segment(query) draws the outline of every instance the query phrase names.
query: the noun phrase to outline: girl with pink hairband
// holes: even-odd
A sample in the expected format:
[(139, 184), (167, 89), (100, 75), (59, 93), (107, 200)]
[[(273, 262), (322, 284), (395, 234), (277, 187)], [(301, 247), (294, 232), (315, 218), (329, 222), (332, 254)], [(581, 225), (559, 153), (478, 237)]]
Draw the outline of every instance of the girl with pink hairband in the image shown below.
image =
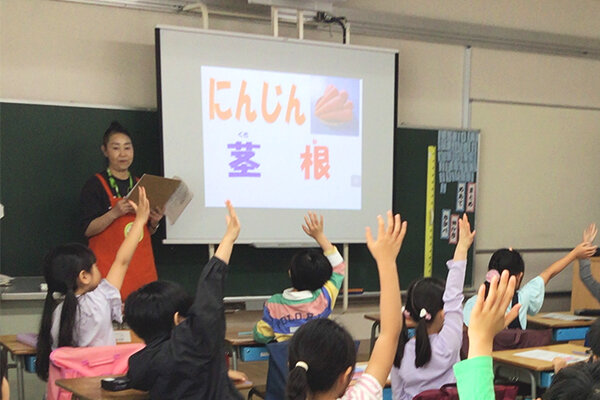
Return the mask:
[[(444, 384), (456, 382), (452, 368), (454, 364), (460, 361), (460, 350), (462, 342), (463, 317), (462, 312), (463, 290), (468, 251), (475, 235), (465, 214), (459, 221), (459, 240), (452, 260), (447, 262), (448, 274), (446, 282), (435, 278), (422, 278), (415, 281), (408, 287), (406, 304), (403, 310), (404, 322), (391, 374), (393, 396), (394, 400), (408, 400), (425, 390), (439, 388)], [(415, 336), (409, 339), (406, 326), (415, 327)]]

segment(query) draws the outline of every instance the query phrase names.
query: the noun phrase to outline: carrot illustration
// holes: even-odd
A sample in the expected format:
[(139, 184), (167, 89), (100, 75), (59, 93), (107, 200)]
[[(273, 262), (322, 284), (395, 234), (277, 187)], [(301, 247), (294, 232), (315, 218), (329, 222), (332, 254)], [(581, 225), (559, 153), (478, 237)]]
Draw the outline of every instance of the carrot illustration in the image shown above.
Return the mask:
[(351, 121), (353, 117), (352, 109), (348, 109), (344, 108), (339, 110), (329, 112), (318, 117), (323, 121), (333, 123), (341, 123)]
[(339, 95), (331, 99), (327, 102), (322, 105), (322, 106), (315, 110), (315, 116), (319, 117), (324, 114), (341, 109), (342, 109), (348, 98), (348, 93), (344, 90), (339, 91)]
[(337, 89), (333, 84), (329, 84), (326, 88), (324, 94), (320, 97), (315, 105), (315, 111), (319, 109), (320, 107), (321, 106), (331, 99), (338, 95), (339, 93)]

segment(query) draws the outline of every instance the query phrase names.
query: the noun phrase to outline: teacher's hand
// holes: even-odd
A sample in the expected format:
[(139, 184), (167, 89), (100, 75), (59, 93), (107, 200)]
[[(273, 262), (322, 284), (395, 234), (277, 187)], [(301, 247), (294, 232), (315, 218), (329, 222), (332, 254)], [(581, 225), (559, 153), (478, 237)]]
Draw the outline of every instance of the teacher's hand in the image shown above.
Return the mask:
[(128, 200), (124, 199), (120, 199), (111, 210), (115, 219), (129, 213), (134, 213), (134, 209), (131, 205)]
[(165, 210), (164, 207), (154, 207), (154, 208), (150, 210), (149, 223), (150, 227), (154, 230), (158, 227), (160, 220), (163, 218)]

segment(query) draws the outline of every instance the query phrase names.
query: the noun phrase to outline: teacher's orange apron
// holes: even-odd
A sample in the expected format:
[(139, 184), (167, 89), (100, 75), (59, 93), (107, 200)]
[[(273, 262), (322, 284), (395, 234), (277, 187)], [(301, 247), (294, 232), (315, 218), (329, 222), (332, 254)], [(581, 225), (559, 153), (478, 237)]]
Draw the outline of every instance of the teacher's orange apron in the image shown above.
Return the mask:
[[(95, 254), (97, 261), (97, 265), (103, 277), (107, 275), (119, 249), (132, 224), (135, 219), (135, 214), (126, 214), (113, 221), (105, 230), (94, 236), (89, 238), (89, 246)], [(136, 290), (147, 283), (157, 280), (157, 275), (148, 226), (144, 226), (142, 236), (129, 265), (123, 284), (120, 291), (123, 302), (130, 293)], [(122, 198), (114, 196), (107, 182), (100, 174), (96, 174), (103, 186), (110, 200), (111, 208)]]

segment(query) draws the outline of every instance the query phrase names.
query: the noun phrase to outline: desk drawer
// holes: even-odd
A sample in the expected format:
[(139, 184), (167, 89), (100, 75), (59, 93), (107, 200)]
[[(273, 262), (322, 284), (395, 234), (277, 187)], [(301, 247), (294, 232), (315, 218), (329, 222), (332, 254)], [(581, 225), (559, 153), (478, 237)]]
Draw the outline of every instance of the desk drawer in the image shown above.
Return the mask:
[(589, 330), (589, 327), (585, 327), (563, 328), (555, 329), (553, 333), (553, 337), (554, 341), (558, 342), (574, 340), (580, 340), (585, 339), (586, 334)]
[(242, 361), (261, 361), (268, 360), (269, 356), (269, 353), (266, 346), (242, 346), (240, 350), (240, 357)]
[(35, 355), (30, 355), (32, 356), (25, 356), (24, 359), (24, 364), (25, 370), (31, 373), (35, 373), (36, 371), (35, 365), (36, 357)]

